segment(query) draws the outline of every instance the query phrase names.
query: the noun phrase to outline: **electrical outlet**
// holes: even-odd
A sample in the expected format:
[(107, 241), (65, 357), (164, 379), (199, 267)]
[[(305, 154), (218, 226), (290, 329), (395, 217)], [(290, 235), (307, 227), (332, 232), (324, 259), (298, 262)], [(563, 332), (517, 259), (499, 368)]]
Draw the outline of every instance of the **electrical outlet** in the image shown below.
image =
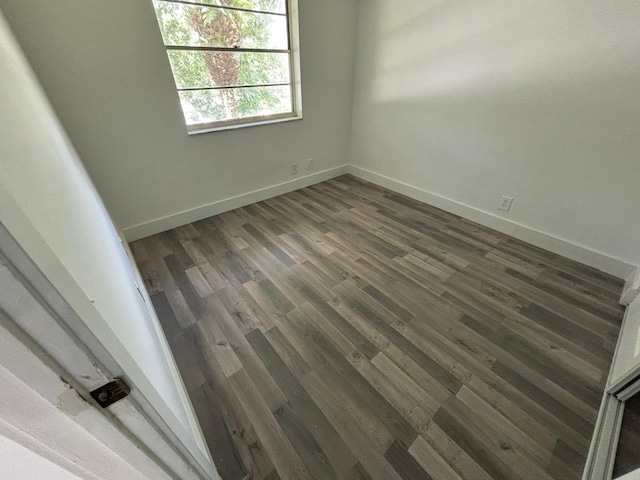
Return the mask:
[(298, 174), (298, 165), (297, 163), (293, 163), (292, 165), (291, 163), (291, 173), (294, 175)]
[(306, 169), (309, 170), (313, 170), (313, 159), (310, 158), (306, 160)]
[(511, 207), (514, 198), (506, 196), (502, 196), (498, 206), (499, 209), (505, 211), (509, 211)]

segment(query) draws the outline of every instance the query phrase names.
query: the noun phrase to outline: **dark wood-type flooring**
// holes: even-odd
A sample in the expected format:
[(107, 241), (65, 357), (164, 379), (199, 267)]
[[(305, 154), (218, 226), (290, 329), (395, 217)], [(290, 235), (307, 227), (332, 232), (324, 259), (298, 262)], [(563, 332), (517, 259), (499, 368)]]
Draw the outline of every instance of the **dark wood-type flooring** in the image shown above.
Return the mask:
[(443, 211), (348, 176), (342, 177), (134, 242), (132, 248), (186, 384), (219, 471), (225, 480), (248, 478), (274, 480), (337, 479), (414, 480), (577, 479), (581, 475), (623, 312), (617, 301), (622, 285), (620, 280)]

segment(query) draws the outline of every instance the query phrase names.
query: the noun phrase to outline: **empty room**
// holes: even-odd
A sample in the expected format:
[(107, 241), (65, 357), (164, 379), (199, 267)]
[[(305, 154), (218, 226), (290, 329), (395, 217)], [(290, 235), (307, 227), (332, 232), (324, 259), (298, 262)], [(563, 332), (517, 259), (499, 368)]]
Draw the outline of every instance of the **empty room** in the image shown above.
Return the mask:
[(11, 480), (347, 480), (640, 479), (640, 3), (634, 0), (55, 0), (0, 0), (0, 382), (0, 478)]

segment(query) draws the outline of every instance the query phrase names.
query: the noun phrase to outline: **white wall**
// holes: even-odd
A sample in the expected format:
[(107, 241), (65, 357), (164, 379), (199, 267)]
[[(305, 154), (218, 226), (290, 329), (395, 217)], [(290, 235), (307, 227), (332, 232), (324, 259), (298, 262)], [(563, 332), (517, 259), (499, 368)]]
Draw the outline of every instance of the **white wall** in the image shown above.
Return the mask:
[(153, 405), (183, 441), (195, 443), (207, 454), (186, 393), (156, 319), (152, 317), (133, 284), (133, 270), (107, 212), (93, 185), (49, 105), (4, 21), (0, 15), (0, 220), (44, 274), (122, 367), (132, 382)]
[[(640, 87), (640, 3), (635, 0), (476, 0), (470, 1), (420, 0), (371, 0), (360, 4), (358, 27), (352, 144), (353, 171), (378, 182), (402, 188), (407, 192), (569, 256), (587, 262), (625, 278), (640, 254)], [(515, 197), (511, 213), (502, 213), (496, 208), (502, 194)], [(412, 190), (378, 175), (418, 188)], [(507, 225), (500, 217), (522, 226)]]
[[(34, 390), (0, 365), (0, 377), (3, 387), (3, 394), (0, 400), (0, 464), (2, 468), (0, 478), (4, 480), (32, 480), (36, 479), (57, 480), (119, 480), (124, 479), (143, 480), (152, 478), (137, 470), (125, 459), (120, 457), (76, 423), (67, 415), (48, 402)], [(157, 470), (149, 469), (151, 473), (160, 474)], [(36, 375), (39, 371), (34, 366), (33, 371)]]
[(3, 475), (12, 480), (32, 480), (38, 478), (45, 478), (49, 480), (79, 480), (80, 478), (29, 449), (0, 434), (0, 460), (3, 466)]
[[(75, 374), (83, 373), (87, 378), (103, 376), (86, 355), (78, 352), (79, 346), (63, 331), (34, 294), (26, 289), (19, 276), (0, 260), (0, 384), (3, 390), (0, 399), (0, 480), (81, 478), (85, 480), (167, 480), (174, 477), (157, 465), (139, 445), (128, 437), (99, 410), (88, 403), (64, 379), (71, 380), (70, 371), (62, 369), (29, 340), (42, 337), (49, 332), (51, 340), (47, 345), (67, 346), (66, 356)], [(126, 423), (125, 416), (136, 416), (130, 404), (125, 412), (120, 407), (130, 402), (126, 399), (113, 405), (109, 410)], [(16, 325), (32, 330), (41, 328), (40, 334), (26, 339)], [(3, 253), (8, 242), (3, 235)], [(184, 479), (202, 478), (185, 474)]]
[[(123, 229), (286, 181), (291, 180), (290, 163), (301, 162), (299, 177), (307, 173), (301, 163), (313, 157), (316, 172), (346, 164), (348, 151), (356, 12), (356, 0), (299, 0), (303, 108), (304, 120), (287, 123), (191, 136), (187, 135), (170, 68), (150, 0), (58, 0), (51, 2), (36, 0), (0, 0), (0, 5), (70, 137), (119, 228)], [(161, 223), (160, 230), (168, 228), (172, 223)]]
[[(639, 178), (640, 76), (640, 5), (637, 1), (549, 0), (408, 1), (369, 0), (356, 9), (356, 0), (300, 0), (304, 121), (188, 137), (150, 0), (60, 0), (52, 3), (33, 0), (0, 0), (33, 66), (117, 225), (132, 238), (162, 230), (286, 189), (268, 191), (212, 207), (216, 202), (291, 180), (290, 163), (312, 157), (319, 172), (352, 161), (352, 172), (624, 278), (640, 255), (640, 222), (636, 213), (640, 200)], [(502, 214), (496, 207), (501, 194), (516, 197), (511, 212)], [(356, 12), (358, 16), (358, 48), (353, 51)], [(351, 69), (355, 58), (357, 80), (351, 90)], [(352, 92), (354, 103), (352, 123), (350, 119)]]

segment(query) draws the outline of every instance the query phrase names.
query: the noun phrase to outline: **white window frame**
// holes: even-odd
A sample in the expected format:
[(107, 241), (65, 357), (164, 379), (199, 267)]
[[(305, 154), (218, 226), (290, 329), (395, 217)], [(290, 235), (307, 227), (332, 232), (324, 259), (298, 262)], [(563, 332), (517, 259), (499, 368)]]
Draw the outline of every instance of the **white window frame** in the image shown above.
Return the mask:
[[(302, 119), (302, 103), (300, 61), (300, 52), (298, 10), (298, 0), (285, 0), (286, 13), (276, 15), (286, 15), (288, 28), (288, 49), (259, 49), (237, 48), (207, 47), (188, 47), (165, 45), (167, 52), (174, 51), (191, 51), (195, 50), (214, 51), (224, 51), (270, 53), (289, 53), (290, 82), (292, 105), (292, 111), (285, 113), (263, 116), (246, 117), (221, 121), (189, 125), (185, 122), (188, 135), (228, 130), (261, 125), (285, 122)], [(233, 7), (222, 7), (204, 3), (199, 0), (161, 0), (181, 4), (215, 8), (223, 8), (254, 13), (267, 13), (262, 11)], [(199, 89), (188, 89), (180, 88), (176, 84), (176, 92)], [(211, 88), (202, 88), (203, 91)], [(175, 79), (172, 68), (172, 75)]]

